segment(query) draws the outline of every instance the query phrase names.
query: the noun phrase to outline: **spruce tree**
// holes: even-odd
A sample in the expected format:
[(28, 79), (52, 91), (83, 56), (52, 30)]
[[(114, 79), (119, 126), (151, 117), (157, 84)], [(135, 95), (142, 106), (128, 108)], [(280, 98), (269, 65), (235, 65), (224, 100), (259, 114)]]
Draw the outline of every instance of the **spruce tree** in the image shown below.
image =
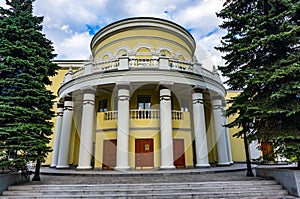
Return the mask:
[(1, 167), (7, 169), (20, 170), (24, 173), (28, 172), (26, 164), (30, 161), (36, 162), (36, 168), (34, 180), (39, 180), (39, 175), (40, 165), (51, 150), (49, 144), (53, 123), (50, 121), (54, 114), (52, 108), (54, 96), (51, 91), (46, 89), (46, 86), (51, 84), (49, 77), (55, 75), (58, 66), (50, 61), (55, 57), (51, 41), (46, 38), (42, 31), (42, 27), (43, 17), (33, 16), (33, 4), (34, 0), (6, 0), (7, 9), (0, 7), (0, 149)]
[(230, 127), (239, 126), (241, 130), (237, 132), (237, 136), (247, 136), (247, 139), (252, 139), (271, 140), (274, 144), (274, 149), (292, 159), (300, 160), (300, 58), (300, 45), (299, 41), (300, 37), (300, 0), (226, 0), (224, 8), (216, 15), (224, 20), (220, 27), (227, 30), (227, 34), (222, 39), (222, 45), (216, 49), (226, 54), (223, 58), (227, 61), (224, 66), (218, 66), (224, 76), (228, 78), (226, 84), (232, 89), (241, 91), (240, 95), (232, 99), (232, 104), (227, 113), (229, 115), (238, 114), (235, 120), (229, 124)]

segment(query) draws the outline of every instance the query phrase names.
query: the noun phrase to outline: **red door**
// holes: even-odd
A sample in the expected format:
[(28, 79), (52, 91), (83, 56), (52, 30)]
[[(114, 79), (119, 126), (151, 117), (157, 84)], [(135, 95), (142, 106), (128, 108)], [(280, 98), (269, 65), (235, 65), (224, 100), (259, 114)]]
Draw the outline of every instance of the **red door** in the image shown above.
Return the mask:
[(154, 166), (154, 162), (153, 145), (153, 139), (136, 139), (135, 142), (135, 167), (142, 167), (140, 168), (147, 167), (152, 167)]
[(174, 166), (177, 168), (185, 168), (185, 156), (184, 143), (184, 139), (173, 139), (173, 150)]
[(102, 169), (113, 169), (116, 165), (116, 150), (117, 140), (104, 140), (103, 147), (103, 160)]

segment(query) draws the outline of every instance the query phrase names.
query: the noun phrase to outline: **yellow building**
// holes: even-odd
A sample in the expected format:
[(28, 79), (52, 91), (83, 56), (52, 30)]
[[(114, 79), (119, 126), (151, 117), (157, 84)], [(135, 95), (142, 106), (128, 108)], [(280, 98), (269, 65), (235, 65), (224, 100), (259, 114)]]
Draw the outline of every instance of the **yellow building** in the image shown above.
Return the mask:
[[(194, 39), (189, 32), (182, 27), (172, 22), (161, 19), (144, 17), (126, 19), (110, 24), (99, 31), (93, 38), (91, 42), (91, 60), (59, 60), (55, 61), (61, 68), (58, 75), (53, 78), (53, 85), (50, 89), (58, 93), (56, 112), (57, 116), (53, 141), (53, 152), (47, 161), (54, 168), (60, 169), (74, 166), (78, 169), (114, 169), (118, 170), (137, 169), (151, 169), (158, 168), (162, 169), (204, 167), (208, 167), (212, 165), (229, 165), (235, 161), (244, 161), (242, 143), (231, 138), (229, 131), (223, 125), (227, 122), (224, 113), (226, 106), (226, 91), (217, 72), (208, 70), (198, 62), (194, 54), (196, 46)], [(237, 153), (231, 152), (234, 147), (238, 148)]]

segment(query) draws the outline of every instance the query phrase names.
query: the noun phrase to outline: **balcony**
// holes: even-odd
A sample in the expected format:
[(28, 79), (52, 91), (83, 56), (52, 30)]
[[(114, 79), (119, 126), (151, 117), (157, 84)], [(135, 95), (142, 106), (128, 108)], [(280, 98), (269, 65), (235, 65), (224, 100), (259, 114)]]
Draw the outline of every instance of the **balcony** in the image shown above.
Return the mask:
[(170, 70), (186, 72), (197, 74), (207, 77), (211, 79), (219, 80), (218, 74), (214, 71), (212, 72), (206, 69), (201, 67), (201, 64), (196, 62), (194, 63), (182, 61), (164, 57), (150, 58), (144, 59), (146, 58), (133, 58), (126, 56), (106, 61), (97, 61), (93, 63), (91, 62), (86, 64), (82, 67), (75, 71), (69, 71), (65, 76), (64, 83), (82, 76), (88, 75), (94, 73), (99, 73), (113, 71), (118, 71), (136, 69), (157, 69)]
[[(130, 127), (157, 127), (157, 129), (160, 125), (160, 110), (158, 109), (140, 109), (142, 110), (135, 109), (131, 109), (129, 112), (130, 123)], [(118, 112), (116, 111), (108, 111), (106, 112), (98, 112), (97, 115), (97, 129), (103, 129), (101, 130), (110, 129), (116, 129), (117, 127)], [(176, 110), (172, 110), (171, 115), (172, 113), (172, 127), (175, 128), (190, 128), (190, 117), (189, 112), (178, 111)]]

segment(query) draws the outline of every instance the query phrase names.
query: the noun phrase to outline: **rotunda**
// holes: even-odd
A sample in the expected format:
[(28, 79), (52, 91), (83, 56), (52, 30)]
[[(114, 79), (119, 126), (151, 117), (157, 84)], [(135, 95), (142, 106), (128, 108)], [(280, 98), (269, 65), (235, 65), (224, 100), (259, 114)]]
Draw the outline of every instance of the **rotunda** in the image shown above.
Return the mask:
[(90, 45), (92, 55), (89, 61), (74, 64), (65, 75), (58, 92), (57, 114), (51, 167), (59, 169), (74, 166), (78, 169), (113, 169), (117, 170), (140, 169), (168, 169), (179, 168), (208, 167), (215, 164), (222, 165), (230, 165), (232, 161), (228, 131), (223, 125), (227, 122), (224, 115), (225, 105), (225, 89), (217, 72), (208, 70), (198, 62), (194, 54), (196, 46), (195, 40), (189, 32), (178, 24), (162, 19), (146, 17), (125, 19), (111, 24), (101, 29), (93, 38)]

